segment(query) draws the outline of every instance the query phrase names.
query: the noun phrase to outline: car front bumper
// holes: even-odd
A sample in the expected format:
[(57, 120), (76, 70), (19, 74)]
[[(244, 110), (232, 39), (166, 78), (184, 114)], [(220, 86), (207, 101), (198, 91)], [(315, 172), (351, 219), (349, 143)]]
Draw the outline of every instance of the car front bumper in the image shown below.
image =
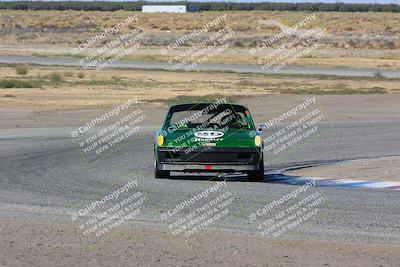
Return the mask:
[(190, 172), (205, 172), (209, 171), (222, 172), (242, 172), (259, 170), (258, 169), (260, 165), (259, 162), (263, 159), (261, 148), (225, 148), (205, 147), (207, 148), (193, 149), (185, 149), (177, 150), (165, 148), (159, 148), (157, 152), (157, 157), (159, 164), (161, 170), (169, 171)]

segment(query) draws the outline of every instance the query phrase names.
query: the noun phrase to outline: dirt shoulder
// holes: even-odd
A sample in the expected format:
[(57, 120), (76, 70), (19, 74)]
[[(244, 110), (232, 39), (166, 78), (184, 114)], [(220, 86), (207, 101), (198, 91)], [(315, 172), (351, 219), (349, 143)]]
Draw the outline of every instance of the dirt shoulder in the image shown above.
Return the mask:
[[(35, 108), (18, 109), (0, 108), (0, 129), (27, 128), (41, 128), (64, 127), (79, 127), (101, 114), (112, 109), (113, 108), (89, 108), (85, 109), (81, 108), (77, 109), (57, 109)], [(146, 115), (146, 125), (151, 126), (159, 126), (164, 118), (167, 107), (158, 105), (145, 105), (144, 112)], [(123, 103), (126, 101), (122, 101), (119, 103)]]
[[(400, 110), (398, 106), (400, 99), (400, 94), (394, 93), (393, 94), (347, 95), (315, 95), (316, 101), (315, 106), (321, 110), (325, 116), (326, 122), (353, 122), (372, 121), (395, 120), (400, 119)], [(275, 116), (279, 116), (283, 113), (288, 111), (304, 101), (304, 100), (313, 96), (310, 95), (273, 95), (269, 96), (265, 96), (246, 98), (239, 101), (239, 103), (247, 104), (256, 122), (260, 123), (265, 122)]]
[(400, 157), (389, 157), (391, 158), (386, 158), (366, 160), (360, 160), (326, 166), (322, 166), (302, 169), (285, 173), (289, 175), (301, 176), (324, 177), (322, 178), (366, 180), (375, 181), (400, 181), (399, 172)]
[[(326, 122), (350, 122), (371, 121), (394, 120), (400, 119), (400, 110), (397, 105), (400, 101), (400, 94), (394, 93), (392, 94), (364, 95), (328, 95), (316, 96), (317, 101), (316, 106), (322, 110), (326, 116)], [(0, 107), (0, 129), (19, 128), (64, 127), (73, 127), (80, 126), (84, 123), (100, 114), (125, 101), (130, 97), (134, 97), (134, 93), (124, 100), (120, 100), (109, 107), (87, 108), (82, 107), (68, 108), (46, 106), (40, 107), (25, 107), (16, 104), (15, 108), (11, 107)], [(257, 123), (263, 123), (276, 116), (293, 108), (312, 96), (300, 95), (268, 95), (270, 96), (251, 97), (247, 97), (237, 100), (238, 103), (248, 105), (253, 117)], [(169, 103), (146, 103), (142, 106), (147, 118), (146, 125), (159, 125), (161, 124)]]
[(351, 243), (340, 243), (328, 241), (314, 241), (284, 240), (209, 232), (187, 238), (183, 236), (173, 236), (168, 233), (156, 230), (137, 229), (127, 225), (121, 227), (115, 235), (104, 242), (88, 244), (82, 241), (76, 225), (37, 219), (33, 220), (19, 219), (1, 219), (0, 264), (6, 266), (108, 266), (112, 265), (123, 266), (268, 266), (396, 266), (400, 259), (399, 246), (391, 245)]

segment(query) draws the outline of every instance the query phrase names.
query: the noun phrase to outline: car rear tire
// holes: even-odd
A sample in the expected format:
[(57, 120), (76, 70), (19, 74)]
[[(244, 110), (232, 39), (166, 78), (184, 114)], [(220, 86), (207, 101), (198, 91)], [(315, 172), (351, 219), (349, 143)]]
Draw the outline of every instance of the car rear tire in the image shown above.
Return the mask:
[(170, 171), (168, 171), (160, 170), (160, 166), (157, 160), (155, 160), (154, 165), (154, 172), (155, 178), (164, 179), (162, 178), (166, 179), (164, 178), (170, 178)]
[(263, 181), (264, 177), (264, 163), (262, 159), (259, 163), (259, 167), (258, 170), (254, 171), (251, 171), (247, 173), (248, 180), (252, 182), (258, 182)]

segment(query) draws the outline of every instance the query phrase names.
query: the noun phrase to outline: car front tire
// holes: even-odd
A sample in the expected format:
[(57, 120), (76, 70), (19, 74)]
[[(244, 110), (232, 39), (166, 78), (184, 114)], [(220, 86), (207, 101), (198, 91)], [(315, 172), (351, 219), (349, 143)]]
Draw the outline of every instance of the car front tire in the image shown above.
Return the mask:
[(254, 171), (251, 171), (247, 173), (248, 180), (252, 182), (258, 182), (263, 181), (264, 177), (264, 163), (262, 159), (258, 164), (259, 164), (259, 166), (258, 170)]
[(160, 165), (156, 159), (155, 158), (154, 165), (154, 172), (155, 178), (160, 178), (158, 179), (166, 178), (170, 178), (170, 171), (168, 171), (160, 170)]

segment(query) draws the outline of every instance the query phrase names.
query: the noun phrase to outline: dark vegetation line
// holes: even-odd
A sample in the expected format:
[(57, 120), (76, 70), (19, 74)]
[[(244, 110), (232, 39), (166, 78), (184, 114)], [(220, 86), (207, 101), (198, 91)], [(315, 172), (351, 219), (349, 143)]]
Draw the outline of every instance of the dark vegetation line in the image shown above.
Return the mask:
[(309, 11), (332, 12), (393, 12), (397, 13), (400, 12), (400, 5), (392, 4), (365, 4), (343, 3), (274, 3), (267, 2), (261, 3), (244, 3), (210, 2), (145, 2), (141, 1), (135, 2), (103, 2), (99, 1), (93, 2), (68, 1), (52, 2), (41, 2), (21, 1), (13, 2), (0, 2), (0, 9), (21, 10), (73, 10), (96, 11), (115, 11), (119, 10), (136, 11), (141, 11), (142, 5), (176, 5), (178, 4), (187, 6), (188, 10), (193, 12), (230, 10), (234, 11), (247, 10), (291, 11)]

